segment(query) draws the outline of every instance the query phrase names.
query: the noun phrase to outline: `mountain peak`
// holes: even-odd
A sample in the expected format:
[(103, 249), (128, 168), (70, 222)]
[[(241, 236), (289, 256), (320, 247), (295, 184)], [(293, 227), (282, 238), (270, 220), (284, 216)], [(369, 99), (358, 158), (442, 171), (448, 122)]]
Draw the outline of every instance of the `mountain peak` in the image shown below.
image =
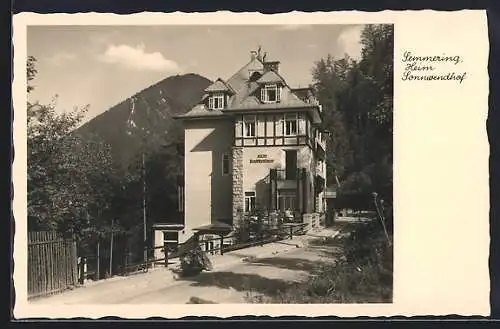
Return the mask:
[[(78, 129), (78, 133), (83, 136), (98, 136), (106, 143), (110, 145), (116, 160), (122, 162), (126, 162), (144, 147), (143, 138), (149, 139), (149, 147), (156, 148), (160, 145), (152, 145), (170, 137), (168, 132), (178, 130), (179, 123), (172, 119), (172, 116), (185, 113), (200, 100), (205, 89), (213, 82), (197, 73), (188, 73), (186, 74), (170, 76), (140, 91), (84, 124)], [(144, 135), (150, 135), (151, 139)]]

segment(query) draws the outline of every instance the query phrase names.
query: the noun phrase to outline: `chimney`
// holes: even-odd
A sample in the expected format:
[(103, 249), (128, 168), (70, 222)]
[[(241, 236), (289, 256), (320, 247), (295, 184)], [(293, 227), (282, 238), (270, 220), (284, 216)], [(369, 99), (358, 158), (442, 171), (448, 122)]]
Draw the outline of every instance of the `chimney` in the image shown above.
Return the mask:
[(255, 51), (251, 51), (250, 54), (251, 61), (255, 60), (257, 56), (257, 52)]
[(264, 62), (264, 72), (271, 71), (271, 70), (277, 73), (279, 72), (279, 66), (280, 62), (278, 61), (268, 61)]

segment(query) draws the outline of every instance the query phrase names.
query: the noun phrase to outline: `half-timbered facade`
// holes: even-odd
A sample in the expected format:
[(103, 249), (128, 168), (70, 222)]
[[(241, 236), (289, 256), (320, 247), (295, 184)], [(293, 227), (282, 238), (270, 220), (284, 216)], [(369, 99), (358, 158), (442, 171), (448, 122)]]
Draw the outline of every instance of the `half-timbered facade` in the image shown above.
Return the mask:
[(232, 225), (237, 215), (260, 209), (292, 212), (298, 220), (307, 214), (320, 213), (325, 210), (324, 192), (326, 187), (325, 140), (320, 128), (322, 123), (321, 106), (309, 88), (293, 89), (280, 74), (280, 62), (267, 60), (255, 52), (251, 52), (251, 60), (227, 80), (218, 79), (206, 89), (204, 97), (187, 113), (178, 117), (184, 124), (185, 142), (184, 193), (182, 197), (185, 220), (185, 227), (179, 237), (180, 242), (185, 241), (200, 227), (207, 227), (214, 223)]

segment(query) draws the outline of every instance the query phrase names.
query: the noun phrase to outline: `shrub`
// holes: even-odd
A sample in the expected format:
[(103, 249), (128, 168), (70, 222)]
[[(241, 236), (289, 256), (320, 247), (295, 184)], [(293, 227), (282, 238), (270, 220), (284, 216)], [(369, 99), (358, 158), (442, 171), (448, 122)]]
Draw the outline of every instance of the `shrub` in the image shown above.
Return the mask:
[(234, 235), (235, 243), (237, 244), (244, 243), (248, 242), (250, 240), (249, 217), (245, 215), (240, 213), (236, 225), (235, 224)]
[[(392, 301), (393, 268), (392, 235), (389, 231), (390, 245), (379, 221), (374, 220), (368, 224), (358, 224), (356, 229), (349, 235), (341, 235), (333, 239), (316, 239), (313, 244), (333, 247), (340, 246), (343, 250), (343, 256), (338, 258), (335, 263), (323, 266), (314, 271), (308, 283), (300, 284), (274, 297), (266, 297), (253, 298), (252, 302), (275, 303), (369, 303), (380, 302), (387, 303)], [(387, 225), (391, 225), (392, 217), (389, 217)]]
[(203, 270), (212, 270), (212, 265), (210, 260), (206, 254), (198, 244), (197, 246), (191, 249), (184, 253), (180, 256), (181, 270), (183, 275), (186, 276), (199, 274)]
[(267, 215), (265, 211), (257, 208), (254, 212), (246, 214), (241, 214), (240, 212), (239, 218), (235, 227), (234, 235), (237, 243), (245, 243), (254, 240), (260, 240), (264, 239), (269, 238), (273, 235), (271, 228), (265, 219)]

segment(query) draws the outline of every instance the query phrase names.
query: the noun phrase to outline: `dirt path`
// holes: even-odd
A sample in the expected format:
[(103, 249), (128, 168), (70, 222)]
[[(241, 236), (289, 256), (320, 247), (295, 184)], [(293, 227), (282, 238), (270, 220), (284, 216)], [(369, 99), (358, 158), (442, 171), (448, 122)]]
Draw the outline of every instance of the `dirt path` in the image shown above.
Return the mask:
[[(312, 233), (308, 236), (299, 237), (263, 247), (255, 247), (233, 252), (229, 255), (217, 256), (213, 272), (204, 272), (196, 276), (176, 280), (173, 276), (171, 271), (163, 268), (156, 269), (150, 272), (130, 277), (113, 279), (87, 287), (80, 288), (64, 294), (37, 301), (34, 303), (53, 304), (173, 304), (198, 303), (243, 303), (248, 302), (247, 297), (261, 295), (272, 296), (292, 285), (301, 282), (307, 281), (316, 268), (326, 262), (332, 262), (335, 258), (335, 247), (317, 247), (309, 245), (310, 241), (337, 233), (336, 229)], [(267, 249), (267, 256), (257, 257), (263, 254)]]

